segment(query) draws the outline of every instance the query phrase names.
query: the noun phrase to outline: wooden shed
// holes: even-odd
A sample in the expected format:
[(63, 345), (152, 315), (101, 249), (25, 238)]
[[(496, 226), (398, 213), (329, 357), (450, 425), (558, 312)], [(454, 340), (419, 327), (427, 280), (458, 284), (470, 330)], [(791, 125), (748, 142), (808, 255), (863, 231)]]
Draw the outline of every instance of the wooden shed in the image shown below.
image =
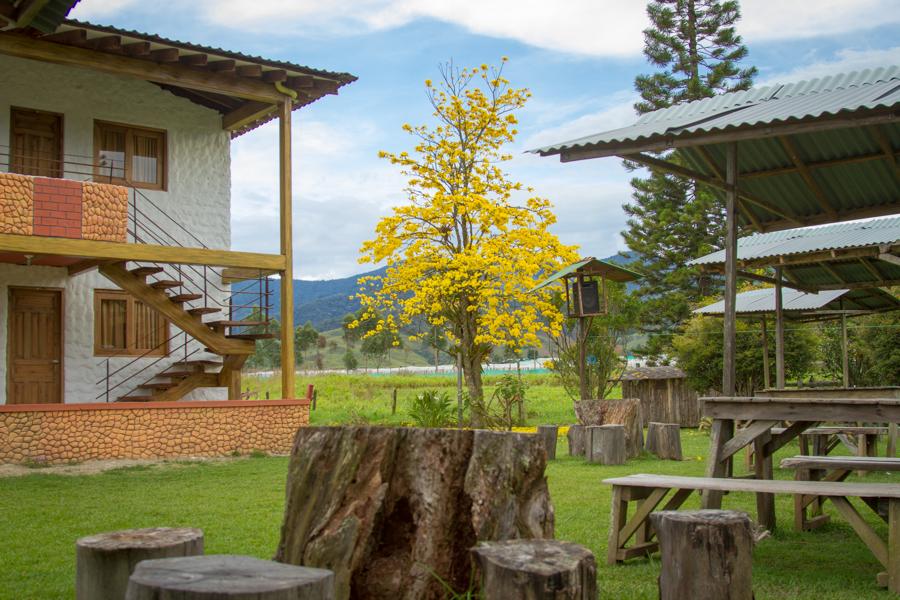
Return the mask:
[(662, 366), (660, 367), (641, 367), (628, 370), (621, 378), (623, 398), (638, 398), (641, 402), (643, 419), (645, 424), (652, 422), (678, 423), (683, 427), (698, 427), (701, 416), (701, 409), (697, 393), (688, 385), (685, 372), (675, 367)]

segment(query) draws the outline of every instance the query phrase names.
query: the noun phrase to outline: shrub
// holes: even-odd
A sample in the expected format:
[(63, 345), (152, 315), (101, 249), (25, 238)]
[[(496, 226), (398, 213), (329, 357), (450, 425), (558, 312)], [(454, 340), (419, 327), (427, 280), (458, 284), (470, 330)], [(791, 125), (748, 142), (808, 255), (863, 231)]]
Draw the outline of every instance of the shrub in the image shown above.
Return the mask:
[(422, 427), (445, 427), (452, 424), (454, 415), (453, 405), (448, 394), (434, 390), (427, 390), (415, 396), (409, 414), (415, 426)]

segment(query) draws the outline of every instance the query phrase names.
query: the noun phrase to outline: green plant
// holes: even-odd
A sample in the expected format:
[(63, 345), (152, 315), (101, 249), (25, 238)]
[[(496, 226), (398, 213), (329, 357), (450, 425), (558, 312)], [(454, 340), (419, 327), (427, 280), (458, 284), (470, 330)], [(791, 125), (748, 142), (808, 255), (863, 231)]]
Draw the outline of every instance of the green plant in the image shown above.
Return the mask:
[[(525, 410), (525, 400), (527, 385), (522, 379), (510, 374), (506, 374), (501, 377), (489, 401), (485, 406), (485, 413), (482, 420), (488, 427), (509, 430), (515, 425), (523, 425), (526, 417)], [(517, 417), (513, 417), (513, 408), (517, 408)]]
[(453, 415), (453, 407), (448, 393), (435, 390), (427, 390), (415, 396), (409, 414), (416, 426), (423, 427), (446, 427), (452, 423)]

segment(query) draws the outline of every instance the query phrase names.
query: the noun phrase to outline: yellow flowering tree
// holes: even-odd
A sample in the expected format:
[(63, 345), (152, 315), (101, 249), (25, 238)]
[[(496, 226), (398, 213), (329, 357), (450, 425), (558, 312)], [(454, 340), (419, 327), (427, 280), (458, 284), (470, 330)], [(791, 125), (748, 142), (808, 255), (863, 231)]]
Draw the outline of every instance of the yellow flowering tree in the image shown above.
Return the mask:
[(360, 262), (387, 263), (385, 276), (365, 279), (358, 296), (367, 315), (384, 314), (383, 327), (407, 329), (413, 322), (428, 322), (425, 331), (442, 330), (460, 357), (476, 424), (483, 408), (482, 365), (494, 347), (522, 348), (539, 346), (538, 332), (558, 333), (562, 319), (548, 289), (529, 294), (537, 278), (577, 259), (574, 247), (563, 245), (547, 228), (555, 222), (549, 200), (531, 196), (532, 190), (510, 180), (499, 165), (512, 157), (502, 152), (503, 145), (513, 141), (517, 132), (515, 111), (523, 106), (531, 94), (525, 89), (513, 89), (499, 68), (456, 69), (452, 63), (440, 68), (440, 83), (425, 82), (426, 91), (434, 110), (435, 123), (431, 126), (402, 126), (417, 139), (413, 154), (380, 152), (408, 176), (408, 201), (378, 222), (375, 239), (363, 243)]

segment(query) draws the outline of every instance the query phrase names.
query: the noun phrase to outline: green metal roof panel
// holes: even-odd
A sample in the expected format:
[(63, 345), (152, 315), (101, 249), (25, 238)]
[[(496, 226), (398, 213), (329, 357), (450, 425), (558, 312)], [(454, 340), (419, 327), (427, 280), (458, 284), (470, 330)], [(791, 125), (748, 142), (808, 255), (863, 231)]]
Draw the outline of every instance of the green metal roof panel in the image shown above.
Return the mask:
[(585, 276), (600, 276), (616, 282), (626, 282), (633, 281), (642, 277), (639, 273), (613, 263), (592, 257), (587, 257), (554, 273), (542, 281), (529, 291), (529, 293), (542, 288), (568, 276), (575, 275), (577, 271), (582, 270)]
[[(851, 290), (832, 290), (811, 294), (783, 287), (782, 292), (783, 311), (811, 313), (818, 311), (859, 310), (900, 310), (900, 300), (887, 292), (878, 288)], [(767, 313), (775, 313), (775, 288), (763, 288), (740, 293), (736, 295), (736, 314)], [(724, 299), (692, 311), (697, 314), (714, 315), (724, 315)]]

